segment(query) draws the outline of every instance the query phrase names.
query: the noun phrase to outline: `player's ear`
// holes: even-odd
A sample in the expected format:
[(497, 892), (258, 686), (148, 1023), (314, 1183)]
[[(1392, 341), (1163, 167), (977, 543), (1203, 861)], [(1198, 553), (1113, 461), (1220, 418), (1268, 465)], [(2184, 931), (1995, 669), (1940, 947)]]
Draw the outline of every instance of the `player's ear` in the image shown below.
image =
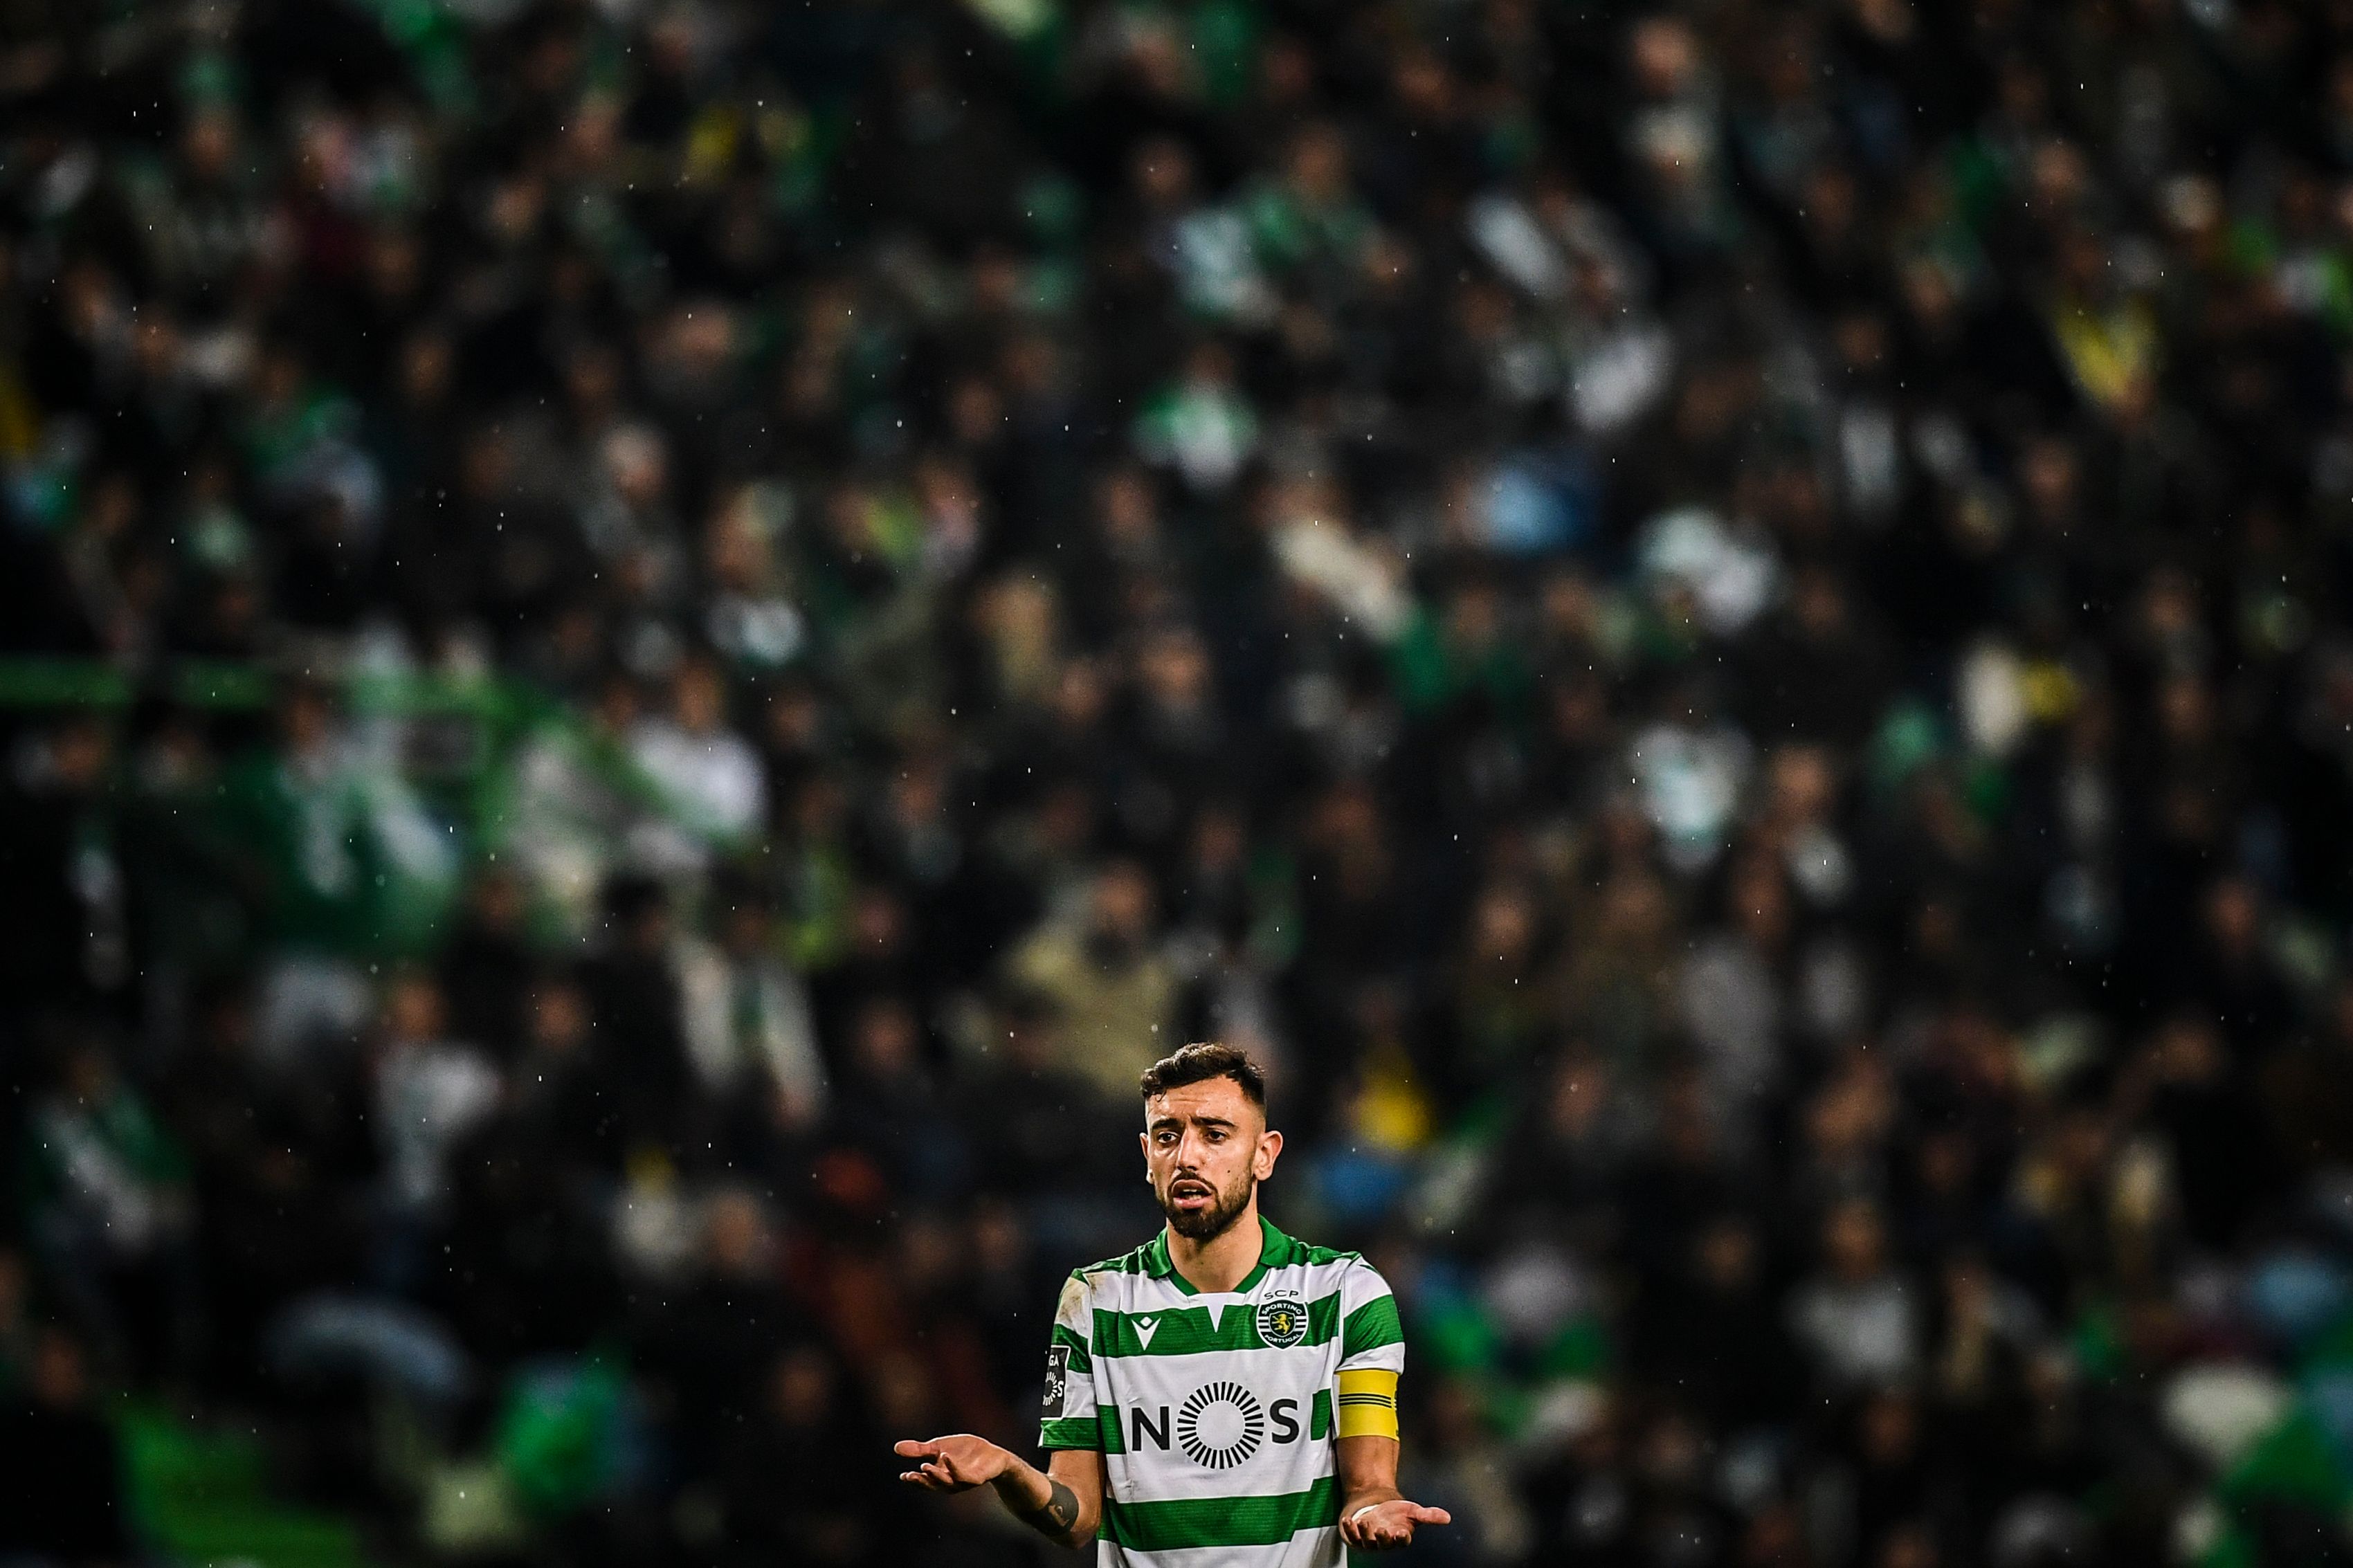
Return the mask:
[(1271, 1175), (1284, 1142), (1282, 1131), (1271, 1129), (1261, 1133), (1253, 1159), (1253, 1176), (1262, 1182)]
[(1146, 1161), (1146, 1181), (1149, 1185), (1152, 1179), (1150, 1171), (1151, 1143), (1149, 1131), (1138, 1133), (1139, 1147)]

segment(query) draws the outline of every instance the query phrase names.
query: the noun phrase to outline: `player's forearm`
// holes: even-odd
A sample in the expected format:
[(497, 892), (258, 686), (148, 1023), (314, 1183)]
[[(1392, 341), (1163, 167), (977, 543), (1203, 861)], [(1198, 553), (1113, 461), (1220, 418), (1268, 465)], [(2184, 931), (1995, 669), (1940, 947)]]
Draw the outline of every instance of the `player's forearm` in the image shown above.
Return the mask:
[(1395, 1437), (1348, 1434), (1340, 1438), (1336, 1447), (1336, 1468), (1342, 1493), (1341, 1518), (1346, 1520), (1362, 1509), (1399, 1499), (1403, 1495), (1396, 1484), (1400, 1447)]
[(1066, 1484), (1016, 1456), (1009, 1456), (1008, 1467), (992, 1483), (1008, 1510), (1049, 1539), (1069, 1547), (1083, 1546), (1093, 1533), (1093, 1523), (1083, 1517), (1084, 1511), (1076, 1493)]

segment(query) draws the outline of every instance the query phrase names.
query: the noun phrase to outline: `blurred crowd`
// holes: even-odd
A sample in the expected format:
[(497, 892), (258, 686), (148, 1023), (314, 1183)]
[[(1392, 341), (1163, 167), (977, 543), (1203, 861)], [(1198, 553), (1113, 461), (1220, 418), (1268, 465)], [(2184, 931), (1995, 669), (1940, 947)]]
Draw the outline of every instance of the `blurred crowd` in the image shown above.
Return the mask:
[(0, 0), (1, 1019), (11, 1198), (0, 1227), (0, 1459), (38, 1504), (0, 1509), (0, 1558), (131, 1560), (115, 1413), (142, 1407), (262, 1434), (281, 1494), (359, 1520), (376, 1560), (654, 1565), (1029, 1564), (1054, 1555), (987, 1508), (902, 1494), (888, 1440), (962, 1429), (1029, 1442), (1057, 1280), (1156, 1225), (1133, 1143), (1138, 1069), (1187, 1038), (1243, 1044), (1268, 1063), (1289, 1147), (1264, 1202), (1288, 1231), (1370, 1255), (1407, 1310), (1406, 1489), (1455, 1512), (1412, 1562), (1631, 1568), (1936, 1568), (2346, 1563), (2353, 1447), (2353, 4), (2318, 0)]

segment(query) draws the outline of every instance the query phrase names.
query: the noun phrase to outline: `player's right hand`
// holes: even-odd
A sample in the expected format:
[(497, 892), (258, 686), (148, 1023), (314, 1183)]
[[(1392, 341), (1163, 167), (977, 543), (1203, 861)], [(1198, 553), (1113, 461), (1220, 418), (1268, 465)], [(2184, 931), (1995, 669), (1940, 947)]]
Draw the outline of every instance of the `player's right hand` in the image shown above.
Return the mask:
[(894, 1453), (904, 1458), (922, 1460), (916, 1468), (902, 1472), (900, 1479), (938, 1492), (955, 1493), (995, 1480), (1012, 1463), (1012, 1456), (1000, 1447), (975, 1435), (958, 1434), (926, 1441), (902, 1440), (894, 1445)]

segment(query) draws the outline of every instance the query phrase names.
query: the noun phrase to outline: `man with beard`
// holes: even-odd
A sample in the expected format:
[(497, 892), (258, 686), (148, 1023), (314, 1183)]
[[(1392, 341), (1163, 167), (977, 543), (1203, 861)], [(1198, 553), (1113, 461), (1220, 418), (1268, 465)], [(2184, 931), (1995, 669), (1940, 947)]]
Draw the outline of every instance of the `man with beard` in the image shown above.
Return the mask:
[(1419, 1524), (1450, 1523), (1447, 1512), (1407, 1500), (1395, 1487), (1399, 1453), (1396, 1392), (1404, 1355), (1396, 1302), (1385, 1280), (1358, 1256), (1298, 1243), (1259, 1216), (1257, 1186), (1271, 1173), (1284, 1140), (1266, 1124), (1263, 1076), (1244, 1052), (1222, 1044), (1194, 1044), (1157, 1062), (1142, 1075), (1147, 1177), (1167, 1221), (1162, 1235), (1124, 1256), (1077, 1270), (1063, 1288), (1050, 1348), (1040, 1446), (1051, 1456), (1044, 1471), (987, 1439), (966, 1434), (897, 1444), (896, 1453), (919, 1464), (901, 1479), (940, 1493), (992, 1484), (1008, 1510), (1051, 1540), (1074, 1548), (1099, 1537), (1103, 1568), (1338, 1568), (1347, 1551), (1407, 1545)]

